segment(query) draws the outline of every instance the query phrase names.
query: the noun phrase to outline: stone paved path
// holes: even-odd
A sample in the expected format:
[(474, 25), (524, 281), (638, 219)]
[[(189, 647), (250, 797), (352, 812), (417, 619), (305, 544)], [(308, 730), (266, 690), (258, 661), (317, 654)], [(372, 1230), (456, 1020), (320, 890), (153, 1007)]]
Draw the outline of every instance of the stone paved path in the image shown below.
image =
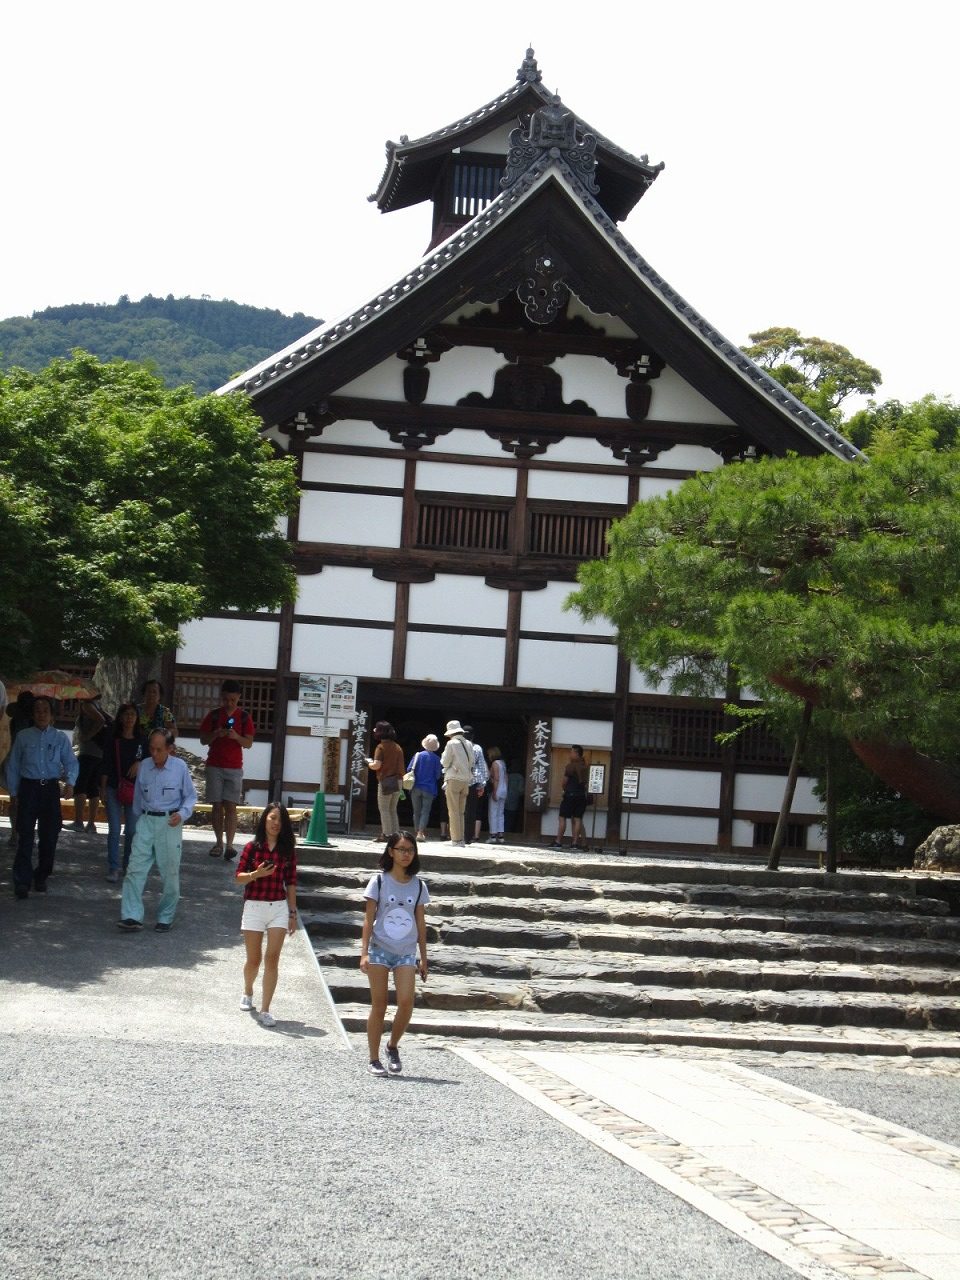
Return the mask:
[(459, 1047), (456, 1052), (626, 1164), (670, 1190), (800, 1274), (818, 1280), (833, 1276), (877, 1276), (892, 1280), (926, 1276), (930, 1280), (960, 1280), (960, 1150), (770, 1078), (730, 1060), (697, 1061), (611, 1052), (525, 1052)]

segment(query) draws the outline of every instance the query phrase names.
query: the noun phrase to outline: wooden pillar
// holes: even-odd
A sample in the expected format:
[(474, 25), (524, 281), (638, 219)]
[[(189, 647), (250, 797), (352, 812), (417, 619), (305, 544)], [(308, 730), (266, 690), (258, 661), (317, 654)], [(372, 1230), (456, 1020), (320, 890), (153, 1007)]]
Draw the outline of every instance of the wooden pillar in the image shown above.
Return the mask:
[[(630, 660), (618, 650), (608, 794), (606, 832), (604, 844), (619, 848), (622, 813), (621, 784), (626, 755), (626, 742), (629, 706)], [(630, 510), (639, 499), (640, 473), (636, 468), (628, 468), (628, 482), (627, 505)]]
[[(292, 656), (292, 641), (295, 606), (294, 600), (281, 606), (275, 679), (273, 732), (269, 768), (269, 794), (271, 801), (280, 802), (282, 798), (282, 787), (285, 763), (286, 719)], [(298, 502), (297, 508), (288, 519), (287, 542), (294, 547), (299, 539), (299, 513), (300, 507)], [(295, 451), (297, 482), (302, 502), (303, 454), (302, 442)]]
[(510, 590), (508, 596), (505, 643), (503, 686), (512, 688), (516, 686), (518, 674), (519, 646), (519, 638), (522, 604), (522, 592), (518, 590)]

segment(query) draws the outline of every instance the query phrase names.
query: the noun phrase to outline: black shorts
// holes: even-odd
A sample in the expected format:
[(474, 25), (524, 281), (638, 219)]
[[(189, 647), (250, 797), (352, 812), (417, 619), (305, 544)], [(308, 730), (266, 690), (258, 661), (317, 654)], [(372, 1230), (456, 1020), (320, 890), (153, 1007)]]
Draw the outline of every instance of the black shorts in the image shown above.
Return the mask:
[(561, 799), (559, 811), (559, 816), (565, 818), (574, 818), (581, 819), (584, 815), (587, 804), (586, 793), (564, 793)]
[(78, 757), (79, 770), (74, 789), (85, 795), (97, 795), (99, 791), (99, 782), (103, 763), (101, 758), (82, 755)]

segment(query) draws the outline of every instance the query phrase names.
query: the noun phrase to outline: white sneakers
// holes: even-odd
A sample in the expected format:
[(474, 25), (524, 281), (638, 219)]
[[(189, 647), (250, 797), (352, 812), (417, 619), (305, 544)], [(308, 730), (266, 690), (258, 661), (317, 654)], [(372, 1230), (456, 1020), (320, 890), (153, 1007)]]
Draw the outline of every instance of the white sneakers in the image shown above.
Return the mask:
[(240, 1003), (240, 1009), (243, 1011), (251, 1011), (253, 1008), (253, 1000), (251, 995), (243, 994)]
[(262, 1011), (259, 1016), (259, 1021), (262, 1026), (267, 1027), (272, 1027), (276, 1025), (276, 1020), (272, 1014), (268, 1011)]
[[(276, 1019), (268, 1010), (262, 1010), (258, 1018), (260, 1025), (266, 1027), (274, 1027), (276, 1024)], [(240, 1010), (250, 1012), (254, 1011), (253, 997), (244, 993), (241, 998), (240, 1005)]]

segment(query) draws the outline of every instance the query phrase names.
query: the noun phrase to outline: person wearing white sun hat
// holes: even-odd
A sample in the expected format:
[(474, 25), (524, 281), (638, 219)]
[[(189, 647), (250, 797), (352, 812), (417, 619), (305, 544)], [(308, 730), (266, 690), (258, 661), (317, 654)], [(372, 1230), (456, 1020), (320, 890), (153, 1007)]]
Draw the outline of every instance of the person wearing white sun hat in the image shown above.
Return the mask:
[(443, 772), (451, 843), (456, 847), (464, 847), (464, 813), (467, 795), (472, 781), (474, 761), (473, 744), (467, 739), (459, 720), (452, 720), (447, 723), (445, 734), (447, 742), (441, 757)]

